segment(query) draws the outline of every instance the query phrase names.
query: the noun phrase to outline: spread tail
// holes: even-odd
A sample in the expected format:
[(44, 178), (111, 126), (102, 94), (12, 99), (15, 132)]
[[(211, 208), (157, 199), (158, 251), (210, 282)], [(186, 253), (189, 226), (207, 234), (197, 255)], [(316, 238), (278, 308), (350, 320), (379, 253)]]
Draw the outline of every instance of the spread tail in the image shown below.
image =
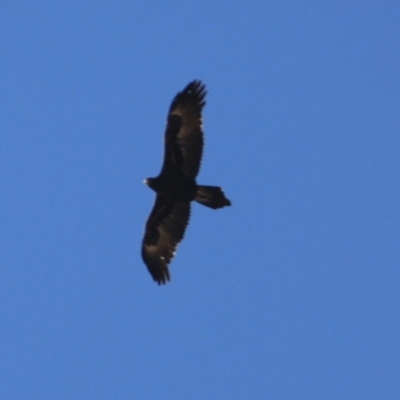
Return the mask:
[(215, 209), (221, 208), (225, 206), (230, 206), (231, 204), (230, 200), (226, 198), (221, 188), (216, 186), (201, 186), (197, 186), (197, 190), (195, 198), (196, 201), (205, 206)]

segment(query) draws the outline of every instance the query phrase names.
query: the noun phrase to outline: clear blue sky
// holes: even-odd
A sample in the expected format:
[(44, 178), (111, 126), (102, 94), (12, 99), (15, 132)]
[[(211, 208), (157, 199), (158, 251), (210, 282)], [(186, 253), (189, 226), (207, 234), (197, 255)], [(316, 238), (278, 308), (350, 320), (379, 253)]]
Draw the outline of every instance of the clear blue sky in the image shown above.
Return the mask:
[[(3, 1), (0, 7), (0, 191), (0, 399), (302, 399), (379, 400), (400, 398), (400, 75), (400, 3), (396, 1), (133, 1)], [(139, 255), (144, 225), (154, 201), (154, 193), (142, 184), (144, 178), (158, 174), (163, 156), (163, 135), (167, 111), (173, 96), (194, 78), (204, 80), (208, 90), (204, 119), (206, 145), (199, 183), (222, 185), (234, 206), (216, 211), (194, 204), (188, 231), (171, 266), (172, 282), (163, 288), (154, 284)]]

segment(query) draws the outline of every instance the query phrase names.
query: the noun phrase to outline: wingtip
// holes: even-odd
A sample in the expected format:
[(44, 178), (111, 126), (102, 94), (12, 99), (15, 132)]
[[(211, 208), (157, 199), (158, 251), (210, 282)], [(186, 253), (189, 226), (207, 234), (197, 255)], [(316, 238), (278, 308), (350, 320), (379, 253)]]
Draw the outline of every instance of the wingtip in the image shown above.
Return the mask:
[(150, 265), (147, 265), (149, 271), (154, 281), (159, 285), (164, 285), (168, 283), (171, 279), (169, 270), (168, 266), (164, 266), (160, 267), (159, 265), (155, 266), (153, 264), (150, 268)]
[(193, 80), (180, 92), (176, 95), (170, 106), (169, 113), (172, 113), (179, 105), (187, 107), (193, 107), (193, 106), (197, 108), (197, 112), (201, 113), (201, 109), (206, 105), (205, 99), (207, 92), (205, 84), (198, 80)]
[(164, 285), (170, 281), (170, 274), (169, 270), (168, 265), (162, 258), (157, 257), (153, 250), (151, 252), (152, 246), (146, 246), (146, 244), (142, 244), (142, 258), (150, 274), (155, 282), (159, 285)]
[(157, 275), (153, 274), (152, 275), (155, 282), (160, 286), (167, 284), (170, 280), (170, 276), (169, 272), (168, 267), (162, 271), (159, 271), (159, 273)]
[(195, 79), (189, 83), (184, 89), (183, 92), (192, 92), (196, 94), (203, 99), (206, 95), (207, 93), (206, 89), (206, 85), (200, 80)]

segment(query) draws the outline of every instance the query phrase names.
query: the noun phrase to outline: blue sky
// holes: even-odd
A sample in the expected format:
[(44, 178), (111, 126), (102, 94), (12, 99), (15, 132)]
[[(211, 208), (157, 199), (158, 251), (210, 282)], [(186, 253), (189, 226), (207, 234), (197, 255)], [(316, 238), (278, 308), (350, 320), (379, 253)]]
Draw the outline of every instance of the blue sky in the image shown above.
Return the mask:
[[(4, 1), (0, 7), (0, 139), (0, 398), (5, 399), (390, 399), (400, 398), (400, 271), (400, 141), (399, 137), (400, 83), (400, 4), (394, 1), (299, 2), (291, 1), (113, 1), (39, 1)], [(194, 204), (187, 233), (171, 266), (172, 282), (163, 288), (154, 284), (139, 255), (144, 225), (154, 201), (154, 193), (142, 184), (144, 178), (158, 174), (163, 156), (163, 135), (167, 111), (173, 96), (194, 78), (203, 80), (208, 90), (204, 119), (206, 146), (198, 182), (222, 185), (234, 206), (216, 211)]]

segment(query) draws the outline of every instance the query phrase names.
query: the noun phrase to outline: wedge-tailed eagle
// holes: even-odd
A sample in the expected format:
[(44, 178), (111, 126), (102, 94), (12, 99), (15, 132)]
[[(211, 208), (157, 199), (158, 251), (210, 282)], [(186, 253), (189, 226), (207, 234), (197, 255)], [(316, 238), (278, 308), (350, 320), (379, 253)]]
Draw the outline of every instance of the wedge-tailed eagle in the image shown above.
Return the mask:
[(230, 201), (225, 196), (221, 188), (217, 186), (211, 186), (197, 185), (196, 179), (200, 166), (203, 148), (202, 118), (201, 113), (205, 103), (206, 89), (203, 83), (195, 80), (187, 85), (182, 92), (178, 93), (171, 104), (167, 120), (167, 125), (164, 137), (165, 142), (164, 159), (160, 174), (156, 177), (146, 179), (144, 183), (156, 192), (156, 200), (146, 224), (142, 247), (142, 257), (153, 279), (159, 284), (164, 284), (171, 279), (168, 266), (174, 255), (178, 244), (183, 238), (190, 216), (191, 202), (194, 200), (203, 205), (215, 209), (231, 205)]

